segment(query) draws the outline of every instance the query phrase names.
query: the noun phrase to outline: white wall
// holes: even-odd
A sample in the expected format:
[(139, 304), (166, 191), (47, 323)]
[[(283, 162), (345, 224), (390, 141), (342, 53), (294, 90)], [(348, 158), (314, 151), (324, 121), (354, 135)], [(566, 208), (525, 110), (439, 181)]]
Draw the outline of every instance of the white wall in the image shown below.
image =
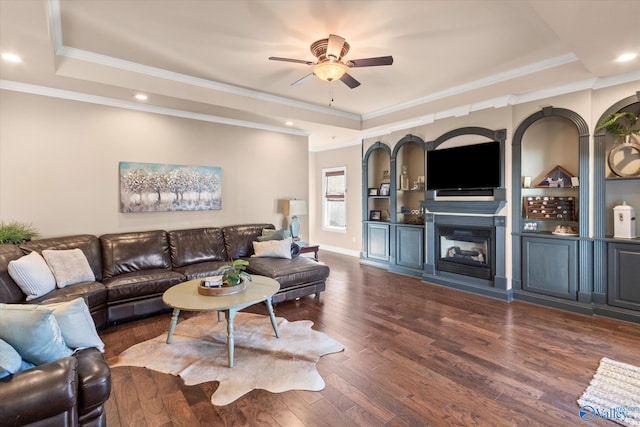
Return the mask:
[[(115, 232), (157, 229), (173, 229), (264, 222), (282, 226), (284, 217), (277, 209), (277, 200), (284, 198), (308, 199), (308, 140), (304, 137), (231, 126), (8, 91), (0, 91), (0, 221), (20, 220), (30, 223), (38, 229), (43, 238), (81, 233), (101, 234)], [(222, 170), (222, 209), (214, 211), (119, 213), (119, 161), (189, 165), (221, 166)], [(308, 220), (302, 217), (303, 235), (308, 235)]]

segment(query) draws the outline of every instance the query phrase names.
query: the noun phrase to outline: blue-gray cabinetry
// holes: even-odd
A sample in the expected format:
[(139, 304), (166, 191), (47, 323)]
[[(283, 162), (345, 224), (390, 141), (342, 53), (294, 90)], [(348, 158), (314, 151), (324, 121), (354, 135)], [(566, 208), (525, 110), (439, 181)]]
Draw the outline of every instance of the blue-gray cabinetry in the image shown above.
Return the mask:
[(635, 310), (640, 310), (640, 245), (614, 242), (608, 243), (608, 283), (609, 287), (608, 298), (608, 304), (613, 306)]
[(396, 264), (402, 266), (411, 268), (422, 269), (424, 262), (424, 227), (420, 226), (398, 225), (396, 228)]
[(385, 223), (368, 222), (367, 225), (367, 257), (375, 260), (387, 262), (389, 259), (389, 225)]
[(523, 259), (523, 279), (522, 286), (525, 291), (534, 292), (571, 300), (577, 300), (578, 278), (577, 258), (578, 244), (578, 239), (571, 240), (552, 237), (522, 237), (523, 245), (522, 249)]

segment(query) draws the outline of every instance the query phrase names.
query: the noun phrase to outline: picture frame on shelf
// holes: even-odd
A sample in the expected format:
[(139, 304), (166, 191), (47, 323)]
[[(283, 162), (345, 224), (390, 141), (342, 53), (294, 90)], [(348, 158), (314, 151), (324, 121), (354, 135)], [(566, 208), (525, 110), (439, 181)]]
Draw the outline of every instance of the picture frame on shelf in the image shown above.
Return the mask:
[(379, 194), (381, 196), (389, 196), (390, 194), (390, 183), (383, 183), (380, 185)]
[(523, 188), (531, 188), (532, 181), (532, 177), (530, 176), (524, 176), (523, 179)]
[(371, 196), (378, 196), (378, 188), (369, 188), (368, 191), (368, 195)]
[(369, 220), (372, 221), (381, 221), (382, 217), (382, 213), (381, 210), (372, 210), (370, 211)]
[(540, 221), (534, 220), (524, 220), (522, 224), (522, 232), (533, 233), (537, 233), (541, 231), (540, 228), (540, 224), (541, 225)]

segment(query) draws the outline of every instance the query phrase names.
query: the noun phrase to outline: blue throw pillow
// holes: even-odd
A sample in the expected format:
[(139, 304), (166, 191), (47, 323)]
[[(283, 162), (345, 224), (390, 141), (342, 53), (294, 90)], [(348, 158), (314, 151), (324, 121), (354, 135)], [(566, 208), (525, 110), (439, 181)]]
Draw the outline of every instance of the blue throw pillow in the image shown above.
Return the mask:
[(23, 359), (37, 365), (51, 362), (70, 355), (74, 352), (66, 344), (52, 310), (48, 309), (38, 309), (38, 305), (8, 304), (0, 304), (0, 338), (6, 341), (21, 355)]
[(275, 230), (265, 229), (262, 236), (257, 236), (257, 241), (262, 242), (262, 241), (279, 240), (283, 240), (287, 238), (291, 237), (291, 232), (286, 229)]
[(34, 365), (23, 360), (18, 352), (9, 344), (0, 338), (0, 379), (16, 373), (34, 366)]
[(0, 379), (13, 374), (19, 371), (21, 366), (22, 359), (18, 352), (11, 346), (3, 340), (0, 339)]

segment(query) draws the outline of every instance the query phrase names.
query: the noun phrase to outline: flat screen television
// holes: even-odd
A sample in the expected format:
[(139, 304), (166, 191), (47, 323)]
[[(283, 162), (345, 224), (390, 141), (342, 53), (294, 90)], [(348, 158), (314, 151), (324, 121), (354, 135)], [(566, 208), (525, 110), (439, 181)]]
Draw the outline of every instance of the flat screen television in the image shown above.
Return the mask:
[(441, 149), (432, 150), (427, 152), (427, 167), (426, 184), (427, 190), (469, 190), (492, 189), (501, 188), (501, 167), (500, 142), (495, 141), (491, 142)]

